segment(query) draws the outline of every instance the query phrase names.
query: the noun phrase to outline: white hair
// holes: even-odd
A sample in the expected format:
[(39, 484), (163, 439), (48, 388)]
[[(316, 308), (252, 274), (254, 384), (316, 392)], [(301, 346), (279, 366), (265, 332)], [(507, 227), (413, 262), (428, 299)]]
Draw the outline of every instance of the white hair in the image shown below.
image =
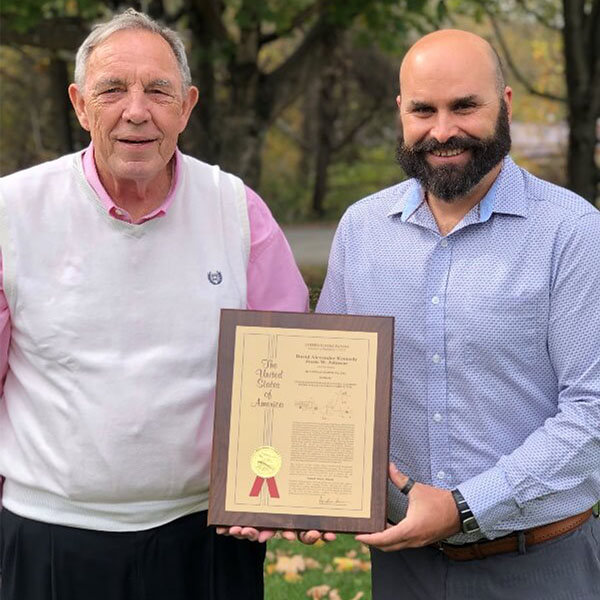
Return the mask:
[(171, 29), (160, 24), (145, 14), (130, 8), (121, 13), (116, 15), (108, 22), (95, 25), (90, 33), (78, 49), (75, 60), (74, 81), (80, 90), (84, 90), (87, 63), (93, 50), (110, 36), (118, 31), (127, 30), (146, 30), (160, 35), (170, 46), (175, 56), (182, 80), (184, 92), (191, 86), (191, 75), (183, 42), (177, 33)]

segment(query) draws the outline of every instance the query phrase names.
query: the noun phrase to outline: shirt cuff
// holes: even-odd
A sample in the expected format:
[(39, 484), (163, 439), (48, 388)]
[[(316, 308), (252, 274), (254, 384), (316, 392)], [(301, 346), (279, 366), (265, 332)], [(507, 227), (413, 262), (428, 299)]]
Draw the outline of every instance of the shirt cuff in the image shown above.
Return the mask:
[(462, 483), (458, 487), (468, 504), (480, 527), (481, 531), (487, 538), (492, 539), (506, 534), (507, 530), (494, 528), (500, 523), (511, 520), (520, 515), (520, 508), (517, 503), (514, 494), (507, 481), (504, 472), (496, 466)]

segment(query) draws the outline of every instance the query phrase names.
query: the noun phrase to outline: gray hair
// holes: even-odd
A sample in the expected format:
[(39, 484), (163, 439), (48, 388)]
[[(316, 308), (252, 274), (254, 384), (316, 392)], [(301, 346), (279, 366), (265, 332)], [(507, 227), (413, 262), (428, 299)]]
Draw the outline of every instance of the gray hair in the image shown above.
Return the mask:
[(191, 75), (183, 42), (177, 33), (171, 29), (160, 24), (145, 14), (130, 8), (115, 16), (110, 21), (95, 25), (90, 33), (78, 49), (75, 60), (74, 81), (80, 90), (84, 90), (87, 63), (93, 50), (110, 36), (118, 31), (127, 30), (146, 30), (160, 35), (170, 46), (175, 56), (182, 79), (184, 93), (191, 86)]

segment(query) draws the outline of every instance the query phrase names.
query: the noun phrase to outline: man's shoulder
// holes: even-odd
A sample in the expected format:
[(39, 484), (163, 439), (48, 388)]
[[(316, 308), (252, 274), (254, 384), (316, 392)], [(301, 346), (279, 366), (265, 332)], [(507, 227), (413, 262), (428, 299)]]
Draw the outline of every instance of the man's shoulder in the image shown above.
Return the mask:
[(575, 193), (561, 186), (542, 179), (521, 168), (524, 179), (526, 193), (535, 208), (536, 206), (545, 211), (550, 209), (566, 217), (577, 218), (586, 214), (599, 213), (592, 203)]
[(5, 176), (0, 179), (0, 184), (3, 190), (10, 190), (16, 187), (21, 189), (23, 185), (33, 186), (40, 185), (47, 185), (46, 181), (58, 178), (65, 178), (69, 174), (73, 172), (73, 168), (77, 157), (81, 155), (81, 151), (76, 153), (64, 155), (55, 159), (41, 163)]
[(385, 217), (391, 212), (400, 207), (406, 194), (414, 185), (414, 180), (410, 179), (372, 193), (357, 201), (348, 207), (346, 211), (347, 218), (362, 219), (360, 218), (371, 219), (378, 215)]
[(233, 178), (241, 180), (239, 177), (232, 173), (225, 171), (218, 165), (210, 164), (188, 154), (180, 153), (179, 155), (184, 170), (193, 175), (198, 176), (208, 176), (215, 181), (218, 181), (221, 177)]

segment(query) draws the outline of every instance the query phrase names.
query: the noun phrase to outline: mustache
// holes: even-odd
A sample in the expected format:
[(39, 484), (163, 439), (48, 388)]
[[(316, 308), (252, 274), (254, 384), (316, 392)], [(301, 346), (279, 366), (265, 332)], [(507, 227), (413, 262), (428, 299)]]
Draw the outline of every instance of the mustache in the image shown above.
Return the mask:
[(419, 153), (423, 153), (435, 151), (451, 151), (473, 149), (480, 149), (485, 147), (485, 142), (477, 138), (469, 136), (454, 136), (443, 142), (443, 143), (431, 138), (417, 143), (408, 148), (404, 149), (414, 154)]

